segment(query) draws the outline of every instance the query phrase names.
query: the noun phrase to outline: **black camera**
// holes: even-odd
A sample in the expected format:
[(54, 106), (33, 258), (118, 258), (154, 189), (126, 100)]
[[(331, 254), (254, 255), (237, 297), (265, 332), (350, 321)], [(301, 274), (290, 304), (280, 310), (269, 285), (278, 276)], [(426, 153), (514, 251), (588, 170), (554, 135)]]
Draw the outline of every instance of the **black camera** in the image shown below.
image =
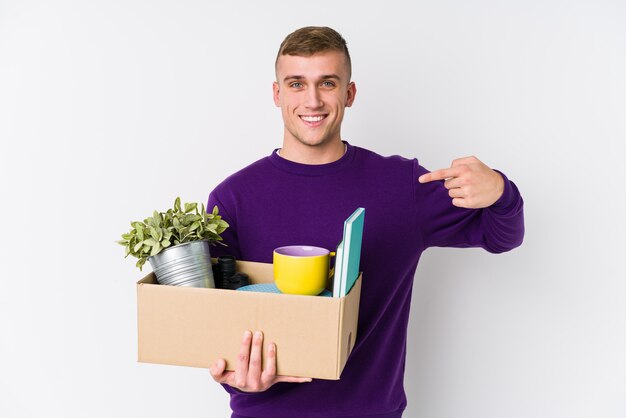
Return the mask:
[(216, 288), (234, 290), (240, 288), (240, 287), (249, 285), (249, 280), (248, 275), (244, 273), (236, 272), (236, 260), (234, 256), (228, 255), (217, 257), (217, 263), (213, 265), (213, 270)]

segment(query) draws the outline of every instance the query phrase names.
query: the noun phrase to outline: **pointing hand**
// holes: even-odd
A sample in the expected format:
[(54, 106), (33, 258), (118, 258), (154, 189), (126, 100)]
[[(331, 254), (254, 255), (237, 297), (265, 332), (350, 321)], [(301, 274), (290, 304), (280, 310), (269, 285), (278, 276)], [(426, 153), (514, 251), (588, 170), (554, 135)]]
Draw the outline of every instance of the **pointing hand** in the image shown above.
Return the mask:
[(449, 191), (449, 195), (452, 199), (452, 204), (457, 207), (478, 209), (490, 206), (498, 200), (503, 193), (504, 189), (504, 181), (501, 175), (487, 166), (475, 157), (471, 156), (457, 159), (453, 161), (450, 168), (437, 170), (430, 172), (419, 177), (419, 183), (425, 183), (440, 180), (445, 180), (444, 185)]

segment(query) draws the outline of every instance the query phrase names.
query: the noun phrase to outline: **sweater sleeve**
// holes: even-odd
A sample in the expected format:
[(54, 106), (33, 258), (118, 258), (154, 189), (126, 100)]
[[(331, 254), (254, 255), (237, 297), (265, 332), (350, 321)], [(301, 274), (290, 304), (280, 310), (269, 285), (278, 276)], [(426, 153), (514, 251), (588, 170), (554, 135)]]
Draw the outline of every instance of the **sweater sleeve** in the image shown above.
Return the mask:
[[(454, 206), (442, 181), (433, 182), (422, 184), (416, 180), (415, 192), (417, 208), (416, 213), (418, 225), (420, 226), (425, 248), (432, 247), (480, 247), (492, 253), (502, 253), (513, 249), (522, 244), (524, 233), (523, 200), (517, 186), (502, 173), (498, 171), (502, 175), (504, 182), (504, 191), (501, 197), (491, 206), (483, 209), (471, 209), (459, 208)], [(414, 166), (415, 179), (428, 171), (419, 165), (415, 159)]]

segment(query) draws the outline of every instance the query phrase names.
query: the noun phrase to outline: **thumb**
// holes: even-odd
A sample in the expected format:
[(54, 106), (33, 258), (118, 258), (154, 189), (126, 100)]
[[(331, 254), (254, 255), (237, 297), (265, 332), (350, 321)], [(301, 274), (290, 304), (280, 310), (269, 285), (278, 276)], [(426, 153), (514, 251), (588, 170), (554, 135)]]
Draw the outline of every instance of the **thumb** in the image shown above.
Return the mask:
[(210, 373), (215, 380), (217, 381), (221, 381), (224, 376), (225, 366), (226, 368), (225, 360), (223, 359), (218, 359), (209, 369)]

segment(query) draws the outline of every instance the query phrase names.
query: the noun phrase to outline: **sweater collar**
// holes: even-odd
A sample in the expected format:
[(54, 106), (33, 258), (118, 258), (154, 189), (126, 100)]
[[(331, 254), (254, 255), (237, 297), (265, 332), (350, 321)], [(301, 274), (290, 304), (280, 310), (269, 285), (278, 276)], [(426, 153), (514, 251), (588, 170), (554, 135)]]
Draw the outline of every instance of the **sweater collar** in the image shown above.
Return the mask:
[(278, 150), (276, 148), (268, 158), (273, 165), (280, 170), (299, 175), (310, 176), (321, 176), (335, 173), (347, 167), (352, 160), (356, 152), (355, 147), (351, 146), (348, 142), (343, 141), (346, 145), (346, 151), (341, 158), (331, 163), (315, 165), (298, 163), (286, 159), (278, 155)]

